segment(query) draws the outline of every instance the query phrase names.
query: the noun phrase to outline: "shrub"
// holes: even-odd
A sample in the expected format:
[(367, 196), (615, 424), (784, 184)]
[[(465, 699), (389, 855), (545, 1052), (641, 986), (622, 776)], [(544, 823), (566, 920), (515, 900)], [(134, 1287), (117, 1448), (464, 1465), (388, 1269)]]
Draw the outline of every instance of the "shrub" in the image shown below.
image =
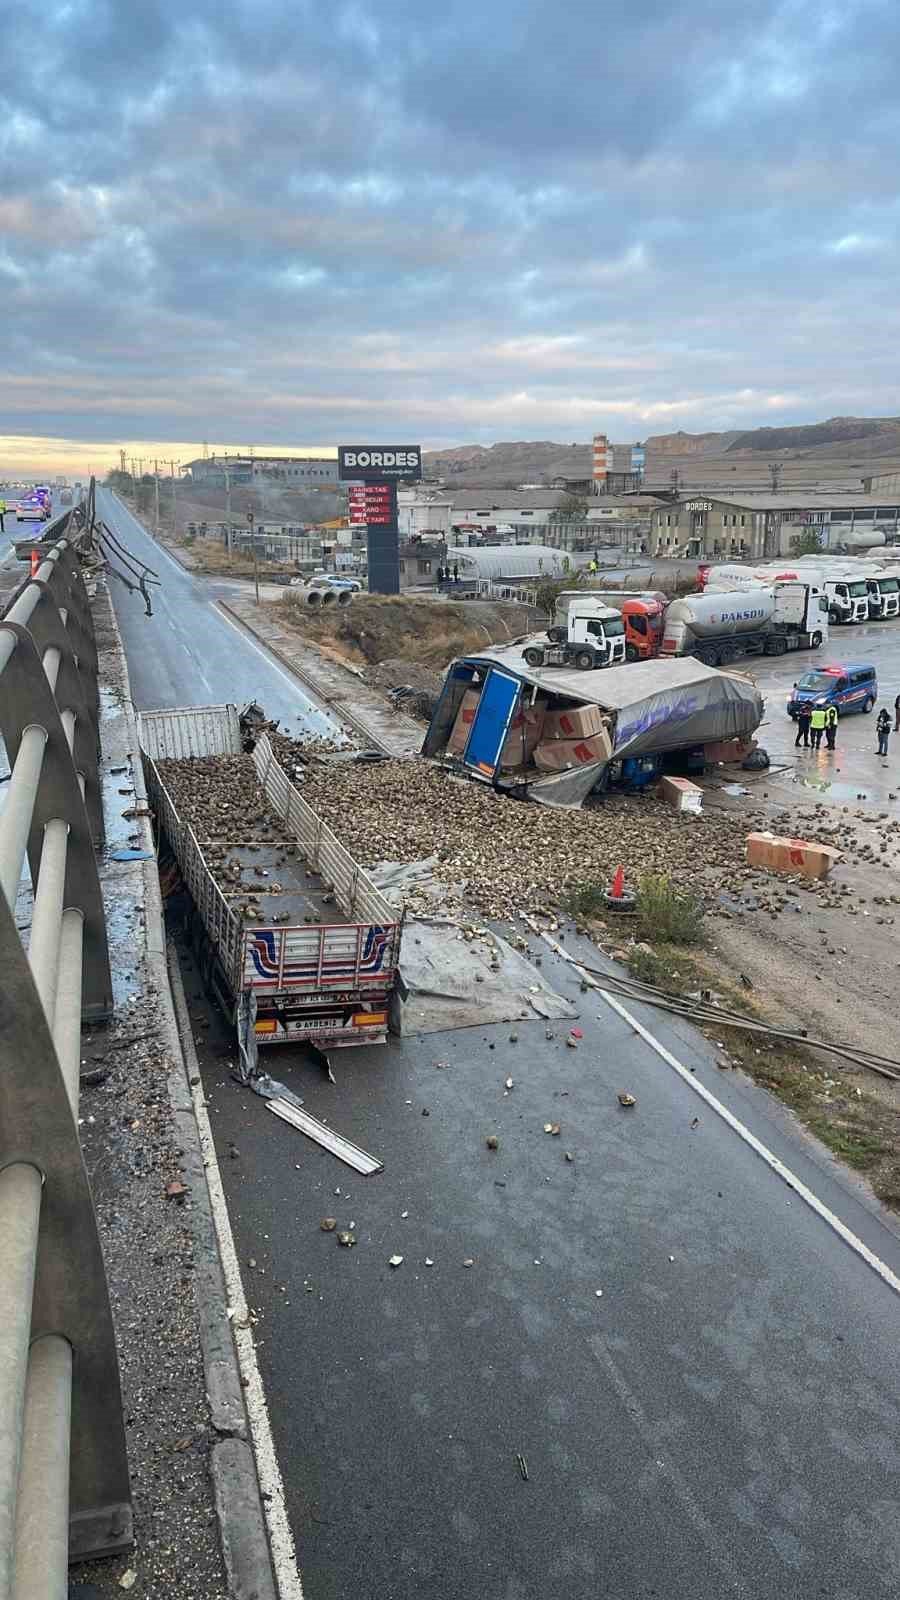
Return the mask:
[(640, 878), (637, 897), (637, 908), (644, 932), (652, 939), (673, 944), (695, 944), (701, 942), (703, 935), (703, 907), (701, 901), (690, 892), (678, 889), (667, 874), (647, 874)]

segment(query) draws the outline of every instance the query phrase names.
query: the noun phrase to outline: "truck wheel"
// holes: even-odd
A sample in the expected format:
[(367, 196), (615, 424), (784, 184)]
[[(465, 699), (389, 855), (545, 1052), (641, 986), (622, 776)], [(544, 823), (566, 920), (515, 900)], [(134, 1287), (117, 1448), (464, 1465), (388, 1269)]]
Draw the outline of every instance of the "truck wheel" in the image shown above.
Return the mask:
[(590, 670), (595, 666), (595, 662), (593, 652), (586, 650), (582, 650), (577, 652), (574, 658), (574, 663), (577, 669), (582, 670)]
[(817, 631), (813, 633), (811, 641), (811, 646), (814, 650), (820, 648), (823, 642), (823, 637), (821, 632), (817, 630)]
[(870, 714), (874, 706), (874, 700), (870, 695), (864, 701), (862, 709), (865, 714)]
[(544, 658), (544, 652), (538, 648), (531, 647), (524, 650), (523, 657), (526, 663), (532, 667), (539, 667), (543, 664)]
[(638, 650), (632, 645), (626, 644), (625, 658), (627, 663), (632, 663), (638, 660)]

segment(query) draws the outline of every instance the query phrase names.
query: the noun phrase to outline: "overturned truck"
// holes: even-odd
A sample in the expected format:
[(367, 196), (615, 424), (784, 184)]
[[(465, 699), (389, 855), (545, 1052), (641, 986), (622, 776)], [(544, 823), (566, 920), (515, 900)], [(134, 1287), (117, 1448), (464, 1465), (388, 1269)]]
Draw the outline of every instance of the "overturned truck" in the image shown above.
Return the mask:
[(472, 776), (553, 806), (578, 807), (590, 793), (642, 769), (645, 777), (680, 766), (689, 755), (712, 745), (748, 749), (762, 718), (764, 701), (751, 680), (737, 672), (721, 671), (693, 659), (653, 660), (594, 672), (549, 670), (525, 665), (520, 647), (513, 646), (459, 659), (450, 667), (423, 746), (423, 755), (453, 760)]

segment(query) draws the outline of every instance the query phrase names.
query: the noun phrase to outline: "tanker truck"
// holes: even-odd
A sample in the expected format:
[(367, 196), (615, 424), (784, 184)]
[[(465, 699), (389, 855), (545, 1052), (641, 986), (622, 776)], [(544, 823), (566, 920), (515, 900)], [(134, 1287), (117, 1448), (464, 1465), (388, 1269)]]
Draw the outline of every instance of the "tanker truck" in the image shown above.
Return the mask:
[(719, 666), (745, 655), (781, 655), (790, 650), (819, 648), (828, 638), (828, 600), (817, 585), (806, 582), (785, 582), (743, 591), (720, 592), (708, 589), (702, 594), (674, 600), (667, 609), (661, 649), (662, 656), (694, 656), (708, 665)]
[(839, 562), (814, 558), (809, 561), (763, 563), (756, 566), (729, 564), (709, 567), (703, 593), (747, 591), (770, 587), (780, 582), (797, 582), (810, 584), (818, 588), (827, 596), (830, 622), (840, 624), (868, 621), (869, 613), (869, 593), (865, 579), (848, 570), (846, 561)]

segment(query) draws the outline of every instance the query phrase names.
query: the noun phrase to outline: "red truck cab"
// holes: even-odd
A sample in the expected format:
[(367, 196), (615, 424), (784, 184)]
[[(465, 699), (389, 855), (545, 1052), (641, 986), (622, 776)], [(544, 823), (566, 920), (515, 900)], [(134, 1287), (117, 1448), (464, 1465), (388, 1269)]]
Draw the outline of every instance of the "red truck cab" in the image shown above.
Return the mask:
[(651, 598), (629, 598), (616, 603), (616, 608), (620, 610), (625, 626), (626, 648), (626, 660), (630, 662), (650, 659), (659, 655), (663, 631), (665, 606), (662, 600)]

